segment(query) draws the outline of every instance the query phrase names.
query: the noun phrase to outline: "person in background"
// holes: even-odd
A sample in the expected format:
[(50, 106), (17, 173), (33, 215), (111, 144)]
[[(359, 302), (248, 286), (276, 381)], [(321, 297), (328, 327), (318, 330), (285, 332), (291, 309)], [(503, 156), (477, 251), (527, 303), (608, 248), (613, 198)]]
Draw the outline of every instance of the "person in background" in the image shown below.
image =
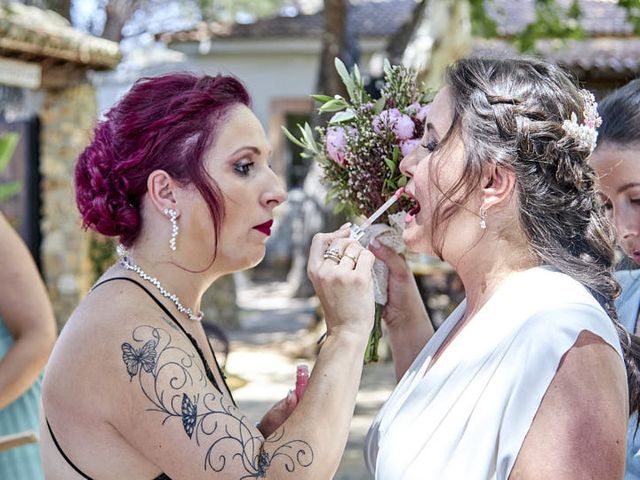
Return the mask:
[[(602, 124), (599, 130), (597, 147), (590, 159), (591, 165), (598, 175), (598, 183), (605, 210), (615, 226), (618, 245), (635, 266), (640, 266), (640, 80), (634, 80), (606, 97), (599, 106), (599, 112), (602, 118)], [(618, 317), (630, 333), (639, 334), (640, 296), (640, 270), (622, 270), (615, 273), (621, 285), (622, 291), (616, 302)], [(636, 434), (638, 422), (637, 414), (630, 418), (628, 432), (625, 480), (640, 480), (640, 434)]]
[[(25, 245), (0, 212), (0, 437), (13, 435), (29, 431), (38, 432), (41, 383), (40, 375), (46, 363), (56, 338), (56, 326), (52, 308), (43, 283), (35, 264)], [(0, 452), (0, 478), (9, 480), (36, 480), (44, 478), (41, 464), (39, 443), (34, 443), (13, 448)]]

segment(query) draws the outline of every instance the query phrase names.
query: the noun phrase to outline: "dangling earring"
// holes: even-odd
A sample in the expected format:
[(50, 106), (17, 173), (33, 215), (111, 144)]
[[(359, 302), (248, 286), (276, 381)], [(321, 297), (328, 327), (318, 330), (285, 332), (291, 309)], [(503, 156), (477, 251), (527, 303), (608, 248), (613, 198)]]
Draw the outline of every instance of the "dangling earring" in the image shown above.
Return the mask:
[(176, 243), (179, 229), (177, 222), (177, 213), (173, 208), (168, 208), (164, 210), (164, 214), (170, 217), (171, 225), (172, 223), (172, 232), (170, 240), (170, 249), (175, 252), (177, 249)]
[(481, 206), (479, 216), (480, 214), (480, 220), (479, 224), (481, 229), (484, 230), (487, 228), (486, 219), (486, 211), (484, 207), (482, 207)]

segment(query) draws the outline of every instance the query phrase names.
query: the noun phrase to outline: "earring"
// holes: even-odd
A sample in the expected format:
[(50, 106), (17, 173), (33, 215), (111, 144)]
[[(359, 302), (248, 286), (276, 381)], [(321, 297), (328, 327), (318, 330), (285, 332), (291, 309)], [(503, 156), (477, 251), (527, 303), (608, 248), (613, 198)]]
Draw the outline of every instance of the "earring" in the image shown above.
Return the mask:
[(177, 222), (177, 213), (173, 208), (168, 208), (164, 210), (164, 214), (170, 217), (170, 219), (172, 226), (172, 232), (170, 242), (170, 248), (173, 252), (177, 250), (176, 242), (179, 230)]
[(481, 229), (484, 230), (487, 228), (486, 219), (486, 211), (484, 207), (482, 207), (481, 206), (479, 216), (480, 214), (480, 220), (479, 224)]

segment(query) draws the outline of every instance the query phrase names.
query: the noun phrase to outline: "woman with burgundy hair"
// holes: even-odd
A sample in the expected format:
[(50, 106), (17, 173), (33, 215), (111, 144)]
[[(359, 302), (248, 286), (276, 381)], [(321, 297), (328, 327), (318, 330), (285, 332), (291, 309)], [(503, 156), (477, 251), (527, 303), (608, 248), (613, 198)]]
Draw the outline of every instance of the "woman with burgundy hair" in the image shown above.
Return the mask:
[[(330, 479), (335, 472), (345, 445), (361, 371), (362, 359), (373, 317), (372, 254), (348, 238), (348, 228), (314, 237), (308, 269), (326, 313), (328, 333), (303, 397), (291, 395), (276, 405), (256, 427), (237, 407), (202, 328), (199, 307), (203, 293), (220, 276), (254, 266), (263, 258), (275, 208), (284, 201), (287, 195), (268, 163), (270, 151), (263, 128), (249, 108), (249, 94), (238, 80), (229, 76), (200, 76), (178, 73), (140, 80), (96, 127), (93, 140), (79, 158), (75, 177), (77, 202), (85, 225), (120, 240), (122, 256), (97, 282), (69, 319), (52, 354), (43, 385), (42, 453), (47, 478), (145, 479), (216, 478)], [(323, 253), (329, 244), (345, 253), (342, 259)], [(331, 291), (331, 303), (324, 301)]]

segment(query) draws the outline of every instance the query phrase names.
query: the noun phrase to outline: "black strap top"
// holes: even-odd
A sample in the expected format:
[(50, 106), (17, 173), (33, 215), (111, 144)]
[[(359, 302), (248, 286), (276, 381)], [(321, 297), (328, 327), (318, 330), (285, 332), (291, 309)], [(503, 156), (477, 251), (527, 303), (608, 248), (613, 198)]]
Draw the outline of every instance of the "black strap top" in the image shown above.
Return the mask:
[[(123, 280), (128, 281), (136, 285), (146, 292), (151, 299), (156, 303), (173, 322), (185, 335), (189, 340), (197, 352), (203, 363), (206, 375), (217, 390), (223, 393), (211, 370), (202, 350), (193, 336), (189, 334), (170, 311), (143, 285), (139, 282), (129, 277), (114, 277), (105, 280), (95, 285), (92, 290), (106, 283), (117, 280)], [(71, 467), (83, 478), (93, 480), (75, 465), (71, 460), (64, 452), (57, 440), (46, 417), (45, 418), (48, 429), (54, 443), (60, 454)], [(211, 353), (214, 359), (218, 371), (224, 383), (225, 388), (234, 405), (237, 406), (229, 388), (226, 382), (226, 378), (217, 360), (215, 353), (212, 348), (210, 342), (207, 342)], [(152, 480), (171, 480), (171, 478), (163, 473)]]

